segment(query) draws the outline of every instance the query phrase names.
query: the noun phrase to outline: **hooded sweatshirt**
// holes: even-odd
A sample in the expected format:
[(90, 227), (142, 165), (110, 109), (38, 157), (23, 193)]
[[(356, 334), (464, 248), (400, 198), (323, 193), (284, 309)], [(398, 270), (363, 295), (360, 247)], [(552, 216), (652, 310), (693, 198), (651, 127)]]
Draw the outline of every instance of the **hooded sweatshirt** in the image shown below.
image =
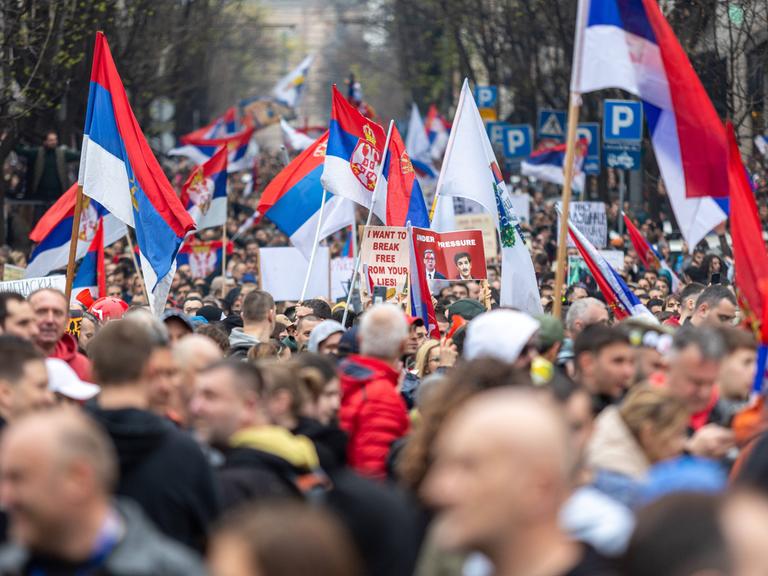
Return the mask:
[(226, 460), (219, 472), (219, 481), (224, 509), (228, 510), (248, 501), (255, 501), (279, 497), (309, 498), (328, 489), (327, 478), (319, 466), (319, 459), (313, 443), (306, 437), (294, 435), (282, 427), (266, 425), (244, 429), (232, 436), (229, 448), (225, 453)]
[(386, 462), (392, 444), (408, 432), (409, 422), (406, 405), (398, 390), (400, 372), (382, 360), (375, 358), (358, 355), (350, 355), (339, 367), (342, 392), (342, 401), (339, 414), (341, 428), (346, 431), (349, 436), (347, 459), (349, 466), (361, 474), (377, 478), (384, 478), (386, 474)]
[(73, 369), (80, 379), (86, 382), (91, 382), (91, 364), (87, 357), (82, 354), (78, 351), (78, 343), (74, 336), (66, 332), (57, 343), (54, 352), (50, 357), (64, 360)]
[(105, 410), (95, 406), (88, 406), (91, 414), (110, 436), (116, 449), (120, 472), (117, 494), (131, 498), (136, 501), (159, 529), (174, 539), (201, 551), (205, 544), (208, 526), (217, 516), (219, 505), (212, 472), (200, 448), (190, 436), (174, 427), (169, 421), (148, 411), (132, 408)]
[(230, 333), (229, 340), (230, 346), (229, 355), (230, 357), (241, 358), (245, 358), (251, 348), (260, 343), (259, 339), (243, 332), (243, 328), (234, 327)]

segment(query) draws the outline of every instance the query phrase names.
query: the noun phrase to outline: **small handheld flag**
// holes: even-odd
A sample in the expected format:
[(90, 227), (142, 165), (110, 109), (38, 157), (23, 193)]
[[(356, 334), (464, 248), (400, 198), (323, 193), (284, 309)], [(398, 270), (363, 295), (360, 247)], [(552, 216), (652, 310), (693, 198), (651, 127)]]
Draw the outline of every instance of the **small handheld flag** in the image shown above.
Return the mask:
[(645, 317), (657, 323), (657, 320), (630, 289), (619, 275), (607, 261), (569, 219), (568, 230), (573, 241), (600, 289), (608, 306), (612, 311), (616, 319), (620, 320), (632, 316)]
[(632, 244), (641, 262), (646, 270), (664, 270), (671, 276), (671, 293), (677, 293), (683, 285), (679, 278), (667, 263), (650, 243), (645, 238), (640, 231), (626, 214), (622, 212), (624, 222)]
[(183, 185), (180, 200), (194, 220), (198, 230), (213, 227), (223, 226), (226, 222), (227, 210), (227, 168), (228, 152), (226, 147), (222, 146), (207, 162), (194, 168)]
[[(37, 245), (30, 257), (25, 274), (27, 278), (46, 276), (52, 271), (66, 266), (68, 261), (77, 193), (77, 184), (73, 184), (40, 219), (28, 236)], [(125, 236), (127, 230), (125, 225), (106, 210), (101, 204), (86, 197), (83, 200), (75, 259), (80, 260), (88, 251), (100, 221), (104, 223), (104, 245), (108, 246)]]
[[(334, 85), (332, 89), (332, 107), (327, 148), (321, 181), (326, 190), (333, 194), (345, 197), (367, 208), (371, 208), (373, 192), (376, 188), (380, 165), (384, 161), (386, 133), (380, 125), (364, 117), (348, 103)], [(386, 218), (384, 203), (377, 202), (376, 213), (384, 222)], [(382, 177), (386, 178), (386, 165)]]
[(104, 255), (104, 222), (101, 218), (94, 236), (88, 251), (80, 264), (73, 283), (73, 288), (82, 289), (87, 287), (96, 298), (106, 297), (106, 279)]

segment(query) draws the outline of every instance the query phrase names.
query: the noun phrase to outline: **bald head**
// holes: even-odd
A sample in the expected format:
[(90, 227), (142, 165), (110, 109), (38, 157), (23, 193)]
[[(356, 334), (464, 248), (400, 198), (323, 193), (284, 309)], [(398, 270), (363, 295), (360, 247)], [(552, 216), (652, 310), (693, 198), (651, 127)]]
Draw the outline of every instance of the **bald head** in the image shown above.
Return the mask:
[(72, 409), (60, 408), (43, 414), (34, 414), (15, 422), (4, 432), (0, 454), (0, 502), (10, 518), (11, 532), (15, 540), (26, 547), (56, 555), (72, 549), (73, 543), (84, 526), (99, 525), (109, 505), (110, 495), (117, 479), (116, 457), (111, 442), (97, 426), (81, 413)]
[(210, 338), (206, 336), (198, 334), (191, 334), (184, 337), (173, 345), (173, 353), (179, 365), (186, 371), (198, 372), (199, 371), (223, 358), (223, 354), (220, 347)]
[(509, 548), (511, 538), (524, 537), (524, 533), (539, 529), (556, 530), (558, 510), (569, 493), (571, 468), (568, 431), (563, 416), (553, 402), (539, 392), (519, 389), (497, 389), (480, 394), (471, 400), (446, 422), (438, 437), (435, 462), (425, 481), (423, 494), (428, 503), (437, 508), (436, 534), (439, 544), (449, 549), (480, 550), (492, 556), (498, 548)]
[(17, 448), (36, 446), (41, 455), (49, 456), (52, 464), (65, 468), (73, 462), (82, 462), (93, 468), (98, 485), (106, 495), (112, 492), (117, 480), (117, 466), (114, 448), (110, 440), (98, 426), (80, 411), (66, 407), (62, 407), (43, 413), (37, 413), (21, 419), (7, 430), (3, 437), (3, 449), (11, 451)]

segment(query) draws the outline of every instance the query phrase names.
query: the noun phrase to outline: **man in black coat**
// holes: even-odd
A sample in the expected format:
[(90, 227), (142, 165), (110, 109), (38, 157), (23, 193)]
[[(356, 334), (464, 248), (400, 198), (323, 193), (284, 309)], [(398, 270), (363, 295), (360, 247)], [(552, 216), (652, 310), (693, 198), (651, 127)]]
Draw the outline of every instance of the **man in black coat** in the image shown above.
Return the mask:
[(119, 461), (120, 477), (116, 492), (136, 501), (163, 533), (201, 551), (205, 544), (208, 526), (218, 513), (218, 501), (213, 474), (202, 451), (193, 438), (177, 428), (168, 420), (148, 410), (148, 367), (153, 348), (153, 340), (145, 324), (131, 319), (109, 322), (97, 335), (89, 345), (95, 379), (103, 387), (96, 406), (89, 407), (92, 417), (102, 425), (113, 441)]

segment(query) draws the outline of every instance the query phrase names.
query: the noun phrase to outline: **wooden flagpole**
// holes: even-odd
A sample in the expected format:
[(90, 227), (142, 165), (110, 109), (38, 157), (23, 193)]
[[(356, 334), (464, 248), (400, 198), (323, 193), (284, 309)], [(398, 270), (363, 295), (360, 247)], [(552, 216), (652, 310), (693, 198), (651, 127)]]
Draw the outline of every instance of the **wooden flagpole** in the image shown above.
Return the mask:
[[(382, 158), (377, 175), (376, 184), (372, 196), (366, 223), (363, 229), (363, 235), (366, 229), (370, 226), (378, 193), (381, 183), (385, 161), (389, 150), (389, 145), (394, 125), (394, 120), (391, 120), (387, 132)], [(342, 326), (346, 326), (350, 303), (352, 296), (357, 285), (357, 278), (361, 261), (359, 250), (355, 256), (355, 263), (353, 269), (353, 273), (342, 320)]]
[(126, 238), (128, 243), (131, 259), (133, 263), (134, 269), (137, 276), (142, 279), (143, 284), (143, 276), (138, 260), (141, 257), (136, 254), (129, 227), (126, 227)]
[(82, 210), (83, 206), (83, 187), (79, 185), (76, 193), (74, 213), (69, 252), (69, 256), (67, 265), (65, 291), (68, 306), (71, 298), (72, 287), (74, 279), (75, 263), (76, 259)]
[(227, 229), (226, 218), (225, 222), (222, 228), (222, 275), (226, 281), (227, 271)]
[(569, 208), (571, 199), (576, 147), (576, 139), (580, 108), (580, 95), (571, 93), (568, 115), (567, 140), (564, 180), (561, 207), (560, 227), (558, 236), (557, 253), (557, 261), (554, 292), (553, 310), (552, 314), (556, 318), (560, 318), (562, 310), (562, 303), (563, 287), (565, 279), (569, 214)]
[(568, 116), (565, 165), (564, 170), (564, 181), (561, 206), (560, 228), (558, 235), (556, 272), (554, 289), (553, 316), (559, 319), (562, 314), (562, 307), (563, 287), (565, 281), (569, 212), (572, 189), (577, 138), (577, 130), (581, 103), (580, 84), (583, 44), (583, 32), (586, 25), (588, 3), (580, 0), (578, 4), (575, 34)]

